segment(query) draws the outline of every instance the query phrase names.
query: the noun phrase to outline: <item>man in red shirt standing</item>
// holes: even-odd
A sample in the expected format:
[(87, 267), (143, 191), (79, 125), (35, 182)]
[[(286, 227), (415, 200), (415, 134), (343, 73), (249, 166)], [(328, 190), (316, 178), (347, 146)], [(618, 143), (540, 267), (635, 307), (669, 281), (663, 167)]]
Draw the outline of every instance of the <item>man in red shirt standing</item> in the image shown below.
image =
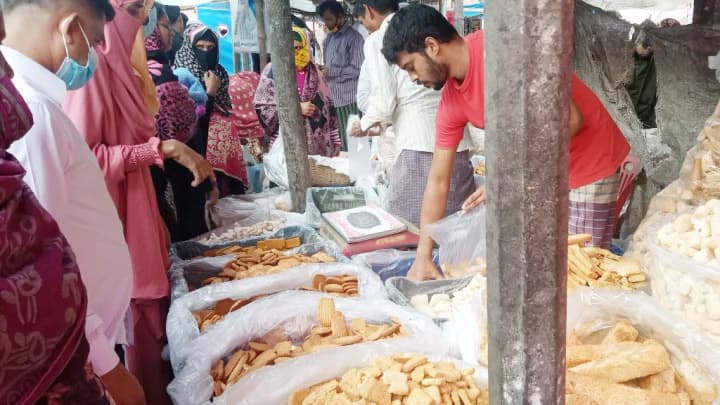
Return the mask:
[[(480, 31), (462, 38), (448, 21), (435, 9), (421, 5), (411, 5), (400, 10), (391, 22), (383, 43), (383, 53), (386, 58), (408, 72), (412, 80), (443, 92), (437, 115), (435, 151), (424, 196), (421, 218), (421, 237), (415, 262), (408, 276), (417, 279), (431, 279), (440, 276), (432, 261), (433, 242), (426, 231), (425, 226), (442, 218), (448, 196), (450, 175), (457, 145), (463, 137), (464, 128), (469, 123), (479, 128), (485, 128), (484, 99), (484, 33)], [(570, 123), (571, 142), (570, 151), (570, 207), (569, 230), (571, 234), (588, 233), (593, 235), (593, 245), (609, 248), (612, 237), (619, 179), (619, 169), (630, 150), (629, 144), (599, 99), (577, 76), (573, 75)], [(482, 186), (467, 200), (463, 208), (469, 210), (485, 200), (485, 190)]]

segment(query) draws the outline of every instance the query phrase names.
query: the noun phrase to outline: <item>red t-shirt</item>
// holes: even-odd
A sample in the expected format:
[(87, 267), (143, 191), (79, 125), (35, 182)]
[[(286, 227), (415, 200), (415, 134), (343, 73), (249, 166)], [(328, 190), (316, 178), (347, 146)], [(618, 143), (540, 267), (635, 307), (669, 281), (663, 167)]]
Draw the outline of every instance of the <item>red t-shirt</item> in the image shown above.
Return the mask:
[[(584, 125), (578, 133), (572, 138), (570, 148), (570, 188), (573, 189), (587, 185), (609, 176), (616, 172), (630, 151), (630, 147), (624, 136), (598, 98), (577, 76), (573, 74), (571, 90), (573, 100), (583, 115)], [(459, 83), (454, 79), (449, 79), (442, 91), (442, 97), (436, 117), (436, 147), (442, 149), (456, 149), (463, 138), (465, 125), (470, 123), (479, 128), (485, 128), (484, 93), (484, 33), (480, 31), (464, 38), (470, 50), (468, 70), (464, 81)]]

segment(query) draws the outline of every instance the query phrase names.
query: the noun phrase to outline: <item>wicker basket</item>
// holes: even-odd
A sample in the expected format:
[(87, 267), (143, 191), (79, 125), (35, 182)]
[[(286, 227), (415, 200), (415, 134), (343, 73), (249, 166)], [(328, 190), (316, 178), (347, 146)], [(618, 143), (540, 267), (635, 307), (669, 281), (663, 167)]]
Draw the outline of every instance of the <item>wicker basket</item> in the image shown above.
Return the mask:
[(333, 168), (326, 166), (317, 164), (317, 162), (311, 158), (309, 159), (311, 174), (311, 180), (312, 186), (317, 187), (342, 186), (347, 186), (352, 184), (350, 178), (346, 175), (336, 172)]

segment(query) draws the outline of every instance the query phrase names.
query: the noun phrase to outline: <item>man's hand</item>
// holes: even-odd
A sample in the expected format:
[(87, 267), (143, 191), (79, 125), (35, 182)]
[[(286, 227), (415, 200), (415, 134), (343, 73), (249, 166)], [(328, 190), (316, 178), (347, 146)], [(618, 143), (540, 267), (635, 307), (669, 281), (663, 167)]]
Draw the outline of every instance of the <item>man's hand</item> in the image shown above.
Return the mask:
[(174, 160), (192, 172), (194, 179), (191, 185), (197, 187), (210, 177), (214, 182), (215, 178), (212, 166), (200, 155), (183, 143), (175, 140), (167, 140), (161, 142), (161, 151), (165, 158), (169, 158)]
[(365, 134), (362, 130), (360, 121), (358, 120), (359, 121), (354, 121), (351, 127), (350, 135), (356, 137), (361, 137), (365, 136)]
[(426, 255), (417, 254), (416, 259), (408, 273), (407, 277), (413, 280), (419, 281), (432, 280), (442, 278), (442, 274), (437, 269), (431, 257), (428, 258)]
[(136, 377), (129, 372), (120, 362), (115, 368), (106, 374), (100, 377), (101, 380), (117, 405), (145, 405), (146, 401), (144, 392)]
[(470, 211), (484, 202), (486, 198), (485, 190), (485, 186), (480, 186), (476, 191), (469, 196), (463, 204), (462, 209), (466, 212)]

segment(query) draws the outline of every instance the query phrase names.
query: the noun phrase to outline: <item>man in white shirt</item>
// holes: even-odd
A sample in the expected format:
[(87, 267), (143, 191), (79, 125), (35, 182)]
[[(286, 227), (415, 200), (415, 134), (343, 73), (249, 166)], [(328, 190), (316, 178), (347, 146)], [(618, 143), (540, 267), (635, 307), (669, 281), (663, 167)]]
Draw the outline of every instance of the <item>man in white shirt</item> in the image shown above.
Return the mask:
[(7, 35), (2, 52), (15, 73), (13, 82), (31, 109), (35, 124), (26, 136), (11, 146), (10, 151), (26, 169), (25, 180), (45, 208), (52, 214), (74, 251), (89, 296), (85, 331), (90, 347), (88, 359), (117, 404), (145, 404), (144, 394), (136, 378), (125, 369), (115, 351), (116, 344), (126, 343), (125, 319), (131, 296), (133, 277), (130, 258), (121, 223), (96, 158), (81, 135), (62, 109), (62, 103), (68, 88), (79, 88), (89, 80), (97, 61), (93, 48), (104, 39), (104, 24), (116, 15), (108, 0), (64, 0), (37, 2), (30, 0), (5, 0), (5, 16)]
[[(398, 9), (398, 0), (357, 0), (355, 12), (358, 18), (371, 33), (365, 42), (364, 53), (366, 58), (360, 74), (365, 86), (370, 83), (370, 94), (366, 106), (360, 125), (354, 125), (352, 133), (355, 137), (366, 135), (371, 128), (383, 125), (392, 125), (395, 138), (395, 148), (399, 153), (390, 176), (388, 208), (391, 213), (419, 226), (424, 189), (427, 182), (435, 144), (435, 117), (440, 99), (439, 93), (412, 82), (408, 74), (396, 65), (390, 65), (382, 54), (383, 37), (390, 21)], [(475, 189), (472, 167), (469, 158), (469, 142), (465, 139), (459, 146), (451, 183), (453, 199), (447, 203), (446, 215), (460, 210), (464, 201)]]

